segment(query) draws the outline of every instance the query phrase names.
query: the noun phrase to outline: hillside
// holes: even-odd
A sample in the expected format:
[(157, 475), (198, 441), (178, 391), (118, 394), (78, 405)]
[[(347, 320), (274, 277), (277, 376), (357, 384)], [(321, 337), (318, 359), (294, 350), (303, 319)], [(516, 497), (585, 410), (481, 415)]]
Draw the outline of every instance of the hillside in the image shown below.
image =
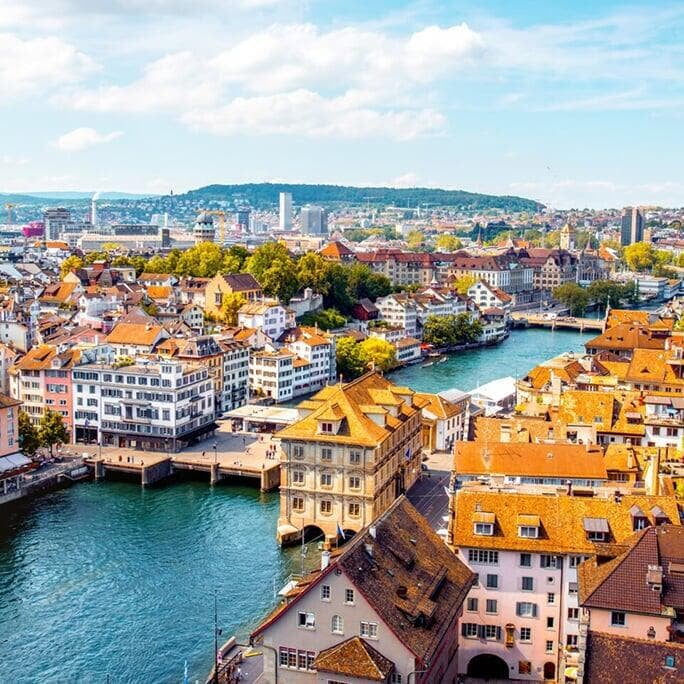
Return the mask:
[(387, 206), (410, 207), (414, 208), (420, 205), (437, 206), (476, 210), (499, 209), (506, 211), (537, 211), (545, 206), (533, 200), (512, 196), (499, 196), (474, 193), (458, 190), (448, 190), (429, 188), (358, 187), (333, 185), (252, 183), (237, 185), (212, 185), (200, 188), (174, 197), (181, 200), (224, 201), (238, 200), (246, 202), (257, 208), (275, 207), (278, 203), (279, 192), (292, 192), (294, 204), (300, 205), (311, 203), (327, 206), (342, 203), (361, 206), (366, 204)]

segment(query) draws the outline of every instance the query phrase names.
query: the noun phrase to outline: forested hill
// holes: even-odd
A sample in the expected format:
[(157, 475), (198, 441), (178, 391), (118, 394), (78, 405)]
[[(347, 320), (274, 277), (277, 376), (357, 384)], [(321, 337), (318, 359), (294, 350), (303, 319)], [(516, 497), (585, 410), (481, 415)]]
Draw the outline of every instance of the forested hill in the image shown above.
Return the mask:
[(529, 199), (513, 196), (500, 196), (472, 193), (460, 190), (447, 190), (432, 188), (359, 187), (334, 185), (253, 183), (236, 185), (211, 185), (190, 191), (184, 195), (177, 195), (177, 199), (212, 201), (243, 201), (257, 208), (277, 207), (279, 192), (288, 192), (292, 194), (294, 204), (301, 205), (310, 203), (327, 206), (342, 203), (350, 205), (375, 205), (414, 208), (423, 205), (449, 207), (475, 210), (498, 209), (506, 211), (536, 211), (544, 206), (540, 203)]

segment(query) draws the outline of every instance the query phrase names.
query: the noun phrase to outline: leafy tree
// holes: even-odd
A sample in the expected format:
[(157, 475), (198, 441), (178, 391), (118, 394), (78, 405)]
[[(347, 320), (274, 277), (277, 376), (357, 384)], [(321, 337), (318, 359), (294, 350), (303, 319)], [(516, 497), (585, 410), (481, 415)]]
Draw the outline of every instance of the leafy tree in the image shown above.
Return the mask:
[(416, 250), (420, 248), (423, 244), (424, 240), (424, 235), (421, 231), (417, 230), (413, 230), (408, 233), (406, 239), (407, 245), (409, 249)]
[(618, 306), (622, 300), (630, 297), (633, 288), (631, 284), (623, 285), (615, 281), (607, 280), (597, 280), (590, 283), (587, 288), (587, 293), (592, 300), (599, 304), (600, 308), (605, 308), (609, 303), (614, 307)]
[(107, 253), (121, 249), (121, 244), (114, 242), (106, 242), (102, 244), (101, 248), (103, 252)]
[(24, 411), (20, 411), (18, 417), (19, 441), (20, 448), (22, 452), (31, 457), (35, 455), (40, 445), (40, 440), (38, 432), (35, 426), (31, 421), (29, 414)]
[(233, 326), (237, 325), (238, 317), (238, 311), (247, 300), (245, 298), (242, 294), (238, 292), (226, 293), (223, 295), (220, 313), (220, 319), (228, 325)]
[(391, 293), (393, 289), (388, 278), (381, 274), (373, 272), (371, 268), (365, 264), (357, 263), (343, 266), (348, 272), (349, 293), (353, 300), (357, 301), (362, 298), (369, 298), (373, 300)]
[(377, 370), (388, 371), (396, 365), (396, 352), (394, 346), (390, 343), (383, 339), (375, 337), (369, 337), (358, 344), (361, 359), (367, 368), (373, 367)]
[(537, 246), (541, 244), (543, 235), (540, 230), (534, 229), (527, 229), (523, 235), (523, 239), (533, 245)]
[(431, 315), (427, 317), (423, 330), (423, 341), (436, 347), (441, 348), (479, 341), (483, 331), (482, 323), (477, 319), (472, 319), (470, 315), (466, 313), (442, 316)]
[(238, 268), (232, 272), (237, 272), (242, 270), (246, 261), (249, 257), (250, 253), (248, 249), (240, 245), (232, 245), (228, 250), (228, 254), (238, 260), (239, 264)]
[(220, 271), (223, 273), (237, 273), (241, 271), (242, 263), (239, 257), (229, 253), (225, 253), (223, 257), (221, 264)]
[(555, 288), (553, 292), (554, 298), (569, 308), (571, 315), (582, 315), (586, 309), (589, 302), (589, 295), (586, 289), (575, 283), (571, 282), (567, 282)]
[(330, 264), (324, 257), (314, 252), (308, 252), (300, 258), (297, 264), (297, 277), (301, 288), (309, 287), (315, 292), (325, 295), (328, 291), (330, 284), (327, 276)]
[(299, 288), (295, 264), (287, 249), (283, 244), (275, 242), (268, 242), (256, 249), (246, 262), (245, 269), (255, 277), (262, 286), (265, 293), (270, 296), (276, 297), (286, 303), (295, 295)]
[(54, 444), (65, 444), (69, 442), (69, 432), (63, 422), (62, 416), (58, 413), (47, 409), (39, 421), (38, 434), (41, 446), (49, 448), (52, 456)]
[(149, 315), (155, 317), (159, 312), (159, 308), (154, 302), (150, 301), (150, 302), (144, 304), (140, 307)]
[(474, 276), (468, 275), (464, 275), (459, 277), (455, 280), (453, 284), (454, 288), (459, 294), (463, 295), (467, 295), (469, 289), (477, 282), (477, 278)]
[(482, 335), (483, 329), (482, 322), (478, 319), (473, 319), (466, 313), (462, 313), (455, 316), (455, 331), (458, 344), (477, 342)]
[(624, 247), (623, 256), (629, 269), (636, 272), (650, 271), (656, 263), (656, 251), (650, 243), (642, 242), (638, 242)]
[(356, 295), (351, 293), (349, 283), (349, 268), (343, 264), (333, 263), (329, 265), (326, 276), (327, 284), (326, 292), (324, 295), (324, 303), (327, 308), (334, 308), (344, 313), (350, 313), (353, 306), (357, 300)]
[(360, 347), (352, 337), (342, 337), (337, 340), (336, 351), (337, 372), (342, 375), (343, 379), (350, 380), (360, 376), (365, 371), (365, 362), (362, 357)]
[(559, 247), (560, 243), (560, 231), (551, 231), (546, 234), (543, 240), (544, 247), (549, 248), (555, 248)]
[(168, 262), (165, 258), (157, 255), (147, 261), (145, 265), (145, 272), (152, 273), (161, 273), (163, 274), (171, 272)]
[(325, 331), (340, 328), (345, 325), (347, 318), (335, 309), (322, 309), (315, 312), (309, 312), (305, 314), (298, 319), (298, 324), (306, 326), (317, 326)]
[(63, 278), (73, 269), (81, 269), (84, 265), (84, 261), (79, 257), (75, 255), (71, 255), (63, 260), (60, 268), (60, 277)]
[(456, 251), (462, 248), (462, 243), (460, 239), (451, 234), (441, 234), (435, 241), (435, 249), (442, 251), (451, 252)]

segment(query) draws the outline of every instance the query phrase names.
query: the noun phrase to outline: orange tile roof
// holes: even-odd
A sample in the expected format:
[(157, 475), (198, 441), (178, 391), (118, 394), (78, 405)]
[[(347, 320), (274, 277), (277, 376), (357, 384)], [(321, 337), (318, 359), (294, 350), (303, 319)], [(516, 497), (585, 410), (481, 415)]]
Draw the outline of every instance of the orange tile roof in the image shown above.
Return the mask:
[(171, 296), (173, 292), (173, 288), (169, 286), (165, 286), (150, 285), (146, 289), (148, 296), (154, 299), (163, 299), (167, 298)]
[(155, 343), (164, 330), (162, 326), (148, 323), (118, 323), (112, 330), (107, 337), (107, 342), (114, 344), (121, 344), (142, 345), (149, 346)]
[(355, 636), (340, 643), (319, 652), (314, 662), (313, 666), (316, 671), (333, 673), (339, 675), (367, 680), (386, 682), (388, 676), (394, 669), (393, 663), (360, 637)]
[(660, 335), (654, 335), (648, 327), (632, 323), (623, 323), (608, 329), (603, 333), (585, 343), (586, 349), (612, 349), (623, 350), (646, 349), (664, 349), (667, 337)]

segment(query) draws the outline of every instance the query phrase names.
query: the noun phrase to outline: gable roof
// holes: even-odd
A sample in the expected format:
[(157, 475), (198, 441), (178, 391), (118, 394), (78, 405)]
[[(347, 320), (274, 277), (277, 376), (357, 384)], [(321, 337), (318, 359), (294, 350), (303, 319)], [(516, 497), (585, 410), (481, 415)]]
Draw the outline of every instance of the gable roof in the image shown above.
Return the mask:
[(328, 672), (350, 677), (369, 679), (375, 681), (385, 681), (394, 668), (393, 663), (360, 637), (355, 636), (347, 640), (319, 652), (313, 664), (314, 669), (320, 672)]
[(222, 276), (223, 280), (227, 283), (233, 292), (261, 290), (261, 285), (251, 273), (234, 273), (232, 274), (223, 274)]
[(147, 346), (153, 345), (157, 341), (161, 335), (166, 335), (166, 332), (162, 326), (149, 323), (123, 323), (119, 322), (112, 330), (107, 337), (107, 342), (114, 344), (123, 344)]

